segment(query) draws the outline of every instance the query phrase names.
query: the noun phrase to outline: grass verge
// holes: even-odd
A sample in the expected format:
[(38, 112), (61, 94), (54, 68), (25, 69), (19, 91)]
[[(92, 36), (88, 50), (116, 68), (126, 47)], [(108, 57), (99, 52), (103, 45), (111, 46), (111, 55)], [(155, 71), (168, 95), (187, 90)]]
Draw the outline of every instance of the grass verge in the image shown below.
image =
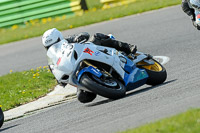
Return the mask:
[(146, 125), (134, 129), (130, 129), (126, 131), (120, 133), (199, 133), (200, 129), (200, 109), (193, 109), (183, 113), (182, 113), (172, 117), (163, 119), (154, 123), (150, 123)]
[(26, 26), (27, 27), (19, 27), (14, 29), (0, 29), (0, 36), (1, 36), (0, 40), (0, 44), (4, 44), (10, 42), (21, 40), (25, 39), (42, 35), (45, 31), (51, 28), (55, 27), (60, 30), (65, 30), (77, 27), (91, 24), (99, 22), (108, 20), (112, 20), (112, 19), (126, 16), (143, 12), (161, 8), (174, 5), (180, 4), (182, 2), (179, 0), (136, 0), (136, 2), (126, 5), (111, 8), (107, 9), (101, 9), (102, 5), (98, 2), (96, 2), (100, 0), (87, 0), (88, 5), (89, 7), (89, 11), (82, 14), (81, 16), (77, 16), (62, 20), (57, 21), (57, 19), (50, 19), (49, 23), (44, 23), (40, 22), (31, 24)]
[(43, 68), (40, 67), (35, 70), (26, 71), (22, 72), (17, 72), (5, 75), (0, 77), (0, 105), (4, 111), (32, 101), (37, 99), (40, 97), (45, 95), (49, 92), (55, 87), (56, 83), (56, 81), (54, 77), (51, 72), (49, 72), (48, 68), (45, 67)]

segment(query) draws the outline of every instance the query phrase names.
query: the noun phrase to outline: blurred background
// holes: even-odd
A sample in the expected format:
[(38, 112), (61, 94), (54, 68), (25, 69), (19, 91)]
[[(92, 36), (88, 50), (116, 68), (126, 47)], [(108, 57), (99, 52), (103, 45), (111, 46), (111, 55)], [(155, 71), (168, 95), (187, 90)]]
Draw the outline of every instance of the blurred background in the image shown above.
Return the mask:
[(162, 8), (162, 7), (180, 4), (181, 0), (55, 0), (57, 1), (51, 0), (0, 0), (0, 33), (1, 37), (0, 40), (0, 44), (4, 44), (10, 42), (29, 38), (41, 35), (47, 30), (53, 27), (55, 27), (60, 30), (65, 30), (81, 26), (103, 21), (110, 20), (121, 17), (127, 16), (133, 14), (139, 13), (150, 10)]

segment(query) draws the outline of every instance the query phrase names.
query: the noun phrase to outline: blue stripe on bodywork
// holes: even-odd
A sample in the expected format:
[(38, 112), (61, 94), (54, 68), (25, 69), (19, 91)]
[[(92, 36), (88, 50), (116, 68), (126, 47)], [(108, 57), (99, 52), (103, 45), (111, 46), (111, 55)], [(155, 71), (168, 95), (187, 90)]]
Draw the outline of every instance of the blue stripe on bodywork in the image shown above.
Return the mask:
[(129, 58), (125, 57), (127, 61), (124, 67), (124, 70), (129, 73), (131, 73), (133, 71), (134, 67), (137, 67), (135, 65)]
[(101, 77), (102, 75), (102, 73), (97, 69), (91, 66), (87, 67), (86, 67), (81, 70), (78, 75), (78, 79), (77, 79), (79, 83), (81, 76), (84, 74), (82, 73), (88, 72), (98, 77)]
[(136, 67), (136, 66), (131, 60), (127, 58), (127, 62), (124, 67), (125, 72), (126, 71), (124, 76), (124, 80), (127, 91), (133, 90), (134, 89), (140, 86), (145, 84), (148, 77), (148, 75), (146, 71), (144, 70), (146, 69), (141, 69)]

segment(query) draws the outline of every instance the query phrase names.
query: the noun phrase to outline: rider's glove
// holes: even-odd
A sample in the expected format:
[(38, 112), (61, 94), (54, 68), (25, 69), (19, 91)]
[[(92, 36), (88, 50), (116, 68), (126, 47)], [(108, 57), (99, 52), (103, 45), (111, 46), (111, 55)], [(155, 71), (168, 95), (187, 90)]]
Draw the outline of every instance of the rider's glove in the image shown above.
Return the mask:
[(190, 14), (190, 19), (193, 21), (195, 21), (195, 15), (193, 13), (191, 16)]
[(83, 32), (79, 34), (74, 38), (74, 42), (81, 43), (79, 42), (86, 41), (84, 42), (88, 41), (88, 40), (90, 36), (87, 32)]

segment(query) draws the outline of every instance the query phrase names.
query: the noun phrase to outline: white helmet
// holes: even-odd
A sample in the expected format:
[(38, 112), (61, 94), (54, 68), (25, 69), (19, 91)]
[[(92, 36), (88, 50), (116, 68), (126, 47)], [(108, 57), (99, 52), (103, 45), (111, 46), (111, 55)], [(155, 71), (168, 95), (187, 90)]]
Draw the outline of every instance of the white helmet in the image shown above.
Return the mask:
[(190, 5), (196, 10), (200, 11), (200, 0), (188, 0), (190, 1)]
[(47, 48), (56, 43), (57, 42), (58, 42), (63, 39), (64, 39), (64, 38), (61, 33), (60, 31), (59, 31), (55, 28), (51, 29), (50, 29), (46, 31), (43, 35), (42, 40), (42, 42), (45, 48)]

